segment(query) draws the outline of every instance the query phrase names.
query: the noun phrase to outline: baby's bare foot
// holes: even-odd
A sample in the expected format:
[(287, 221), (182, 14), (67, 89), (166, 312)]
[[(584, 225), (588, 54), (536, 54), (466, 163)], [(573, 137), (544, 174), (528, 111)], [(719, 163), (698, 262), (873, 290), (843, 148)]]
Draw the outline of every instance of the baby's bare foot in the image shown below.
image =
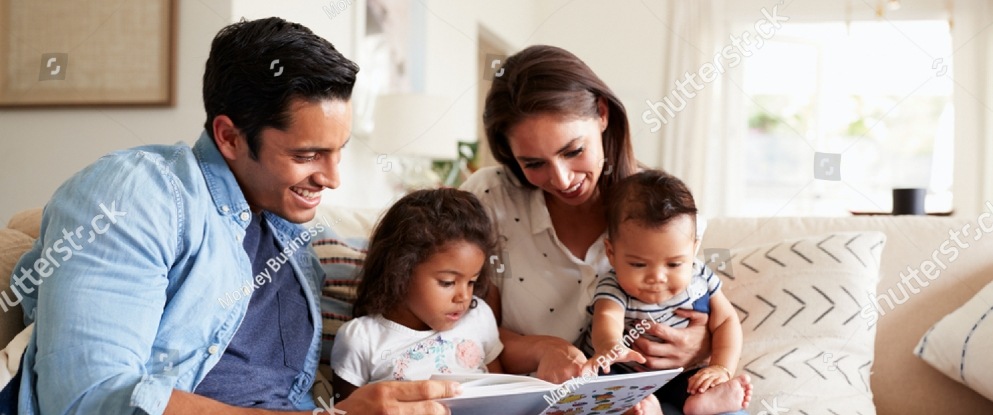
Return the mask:
[(713, 387), (702, 393), (692, 395), (686, 400), (683, 410), (686, 415), (711, 415), (738, 411), (747, 407), (751, 400), (752, 388), (748, 374), (742, 374), (729, 381)]

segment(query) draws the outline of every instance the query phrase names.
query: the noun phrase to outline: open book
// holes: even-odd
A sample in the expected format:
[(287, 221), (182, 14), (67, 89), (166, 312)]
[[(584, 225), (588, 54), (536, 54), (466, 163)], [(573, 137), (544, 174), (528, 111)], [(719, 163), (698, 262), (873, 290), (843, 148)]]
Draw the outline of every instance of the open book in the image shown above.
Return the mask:
[(527, 376), (496, 374), (474, 374), (458, 375), (436, 374), (430, 379), (460, 382), (464, 391), (459, 397), (438, 400), (450, 408), (452, 415), (556, 415), (589, 414), (621, 414), (664, 385), (683, 370), (677, 369), (626, 374), (580, 377), (574, 378), (562, 384), (555, 384)]

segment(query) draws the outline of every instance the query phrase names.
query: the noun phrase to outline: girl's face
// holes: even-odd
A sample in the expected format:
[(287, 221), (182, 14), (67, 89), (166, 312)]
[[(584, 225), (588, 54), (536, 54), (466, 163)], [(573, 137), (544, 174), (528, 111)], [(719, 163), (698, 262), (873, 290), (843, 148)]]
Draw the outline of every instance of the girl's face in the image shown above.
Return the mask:
[(424, 261), (414, 267), (406, 299), (386, 313), (385, 317), (414, 330), (428, 330), (443, 331), (451, 329), (467, 312), (471, 303), (475, 284), (479, 276), (485, 261), (484, 252), (476, 245), (465, 241), (449, 242)]
[(527, 118), (509, 129), (507, 133), (510, 148), (528, 181), (556, 199), (570, 206), (580, 206), (591, 200), (596, 192), (596, 186), (604, 165), (611, 161), (604, 159), (602, 133), (607, 125), (607, 110), (605, 104), (600, 103), (600, 116), (588, 118), (572, 118), (554, 114), (543, 114)]
[(690, 215), (681, 215), (659, 229), (647, 228), (632, 221), (621, 222), (615, 238), (606, 240), (605, 246), (608, 259), (615, 271), (618, 282), (625, 292), (643, 302), (650, 304), (658, 304), (684, 291), (692, 279), (694, 255), (696, 251), (695, 224)]

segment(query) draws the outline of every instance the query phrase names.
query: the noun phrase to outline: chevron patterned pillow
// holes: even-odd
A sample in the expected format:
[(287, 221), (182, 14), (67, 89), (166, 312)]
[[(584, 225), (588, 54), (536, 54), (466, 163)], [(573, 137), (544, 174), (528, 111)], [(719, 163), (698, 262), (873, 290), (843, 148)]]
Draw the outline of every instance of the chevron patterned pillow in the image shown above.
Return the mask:
[(915, 350), (915, 354), (947, 376), (967, 386), (989, 399), (993, 401), (993, 359), (990, 359), (990, 350), (993, 350), (993, 286), (991, 282), (958, 309), (941, 319), (923, 336)]
[(749, 373), (755, 385), (750, 412), (772, 414), (783, 412), (817, 414), (876, 414), (868, 381), (874, 357), (875, 315), (868, 299), (874, 297), (879, 275), (880, 259), (886, 236), (879, 232), (850, 232), (799, 238), (768, 245), (725, 249), (708, 249), (703, 252), (708, 264), (723, 278), (725, 294), (739, 313), (744, 335), (743, 349), (737, 372)]

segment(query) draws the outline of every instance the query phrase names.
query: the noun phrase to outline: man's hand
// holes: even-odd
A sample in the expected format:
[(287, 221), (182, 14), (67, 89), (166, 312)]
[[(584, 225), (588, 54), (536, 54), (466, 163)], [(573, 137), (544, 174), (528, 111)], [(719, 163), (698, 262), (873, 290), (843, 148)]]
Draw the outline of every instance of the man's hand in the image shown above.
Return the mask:
[(669, 369), (679, 367), (690, 367), (706, 359), (711, 354), (711, 337), (707, 325), (709, 318), (708, 314), (689, 310), (678, 309), (675, 313), (680, 316), (691, 319), (687, 328), (677, 329), (661, 324), (652, 324), (645, 334), (661, 339), (661, 343), (647, 339), (643, 336), (635, 340), (633, 348), (647, 358), (645, 365), (653, 369)]
[(544, 350), (537, 369), (537, 377), (546, 381), (558, 384), (566, 381), (574, 377), (581, 376), (582, 370), (587, 360), (582, 352), (577, 348), (563, 340), (556, 339), (560, 341), (553, 343), (547, 343), (543, 346)]
[(461, 393), (461, 387), (457, 382), (439, 381), (416, 381), (412, 382), (383, 382), (366, 385), (357, 389), (345, 400), (335, 404), (335, 411), (343, 411), (347, 414), (392, 415), (437, 415), (450, 414), (449, 409), (443, 405), (431, 400), (453, 397)]

